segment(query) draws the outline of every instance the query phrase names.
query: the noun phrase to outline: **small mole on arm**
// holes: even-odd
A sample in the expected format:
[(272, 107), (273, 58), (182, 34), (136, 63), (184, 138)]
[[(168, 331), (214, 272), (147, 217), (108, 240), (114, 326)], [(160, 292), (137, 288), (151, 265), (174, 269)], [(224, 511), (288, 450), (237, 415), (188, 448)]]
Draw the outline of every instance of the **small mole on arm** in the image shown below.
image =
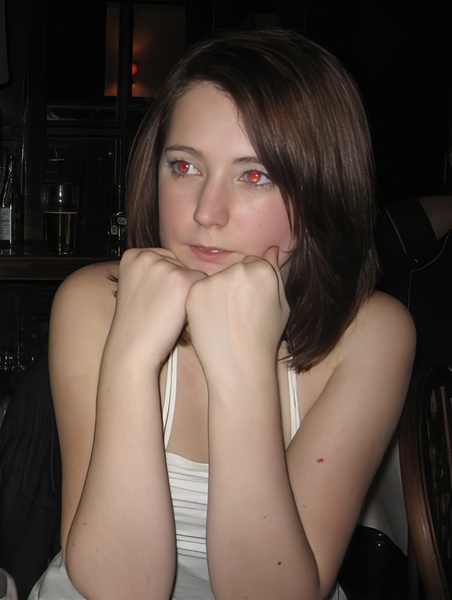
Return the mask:
[(320, 458), (317, 458), (316, 462), (319, 463), (325, 462), (324, 461), (324, 459), (322, 457), (318, 457)]
[(276, 564), (281, 565), (282, 564), (281, 561), (277, 561), (279, 562)]

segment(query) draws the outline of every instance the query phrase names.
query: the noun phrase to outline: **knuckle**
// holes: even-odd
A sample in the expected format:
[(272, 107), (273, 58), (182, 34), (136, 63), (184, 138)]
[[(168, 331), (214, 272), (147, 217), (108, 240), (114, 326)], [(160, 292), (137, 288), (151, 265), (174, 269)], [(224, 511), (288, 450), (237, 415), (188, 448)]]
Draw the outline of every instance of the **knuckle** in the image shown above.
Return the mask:
[(120, 265), (124, 265), (130, 263), (134, 258), (138, 250), (134, 248), (130, 248), (125, 250), (120, 260)]
[(178, 293), (182, 293), (186, 294), (192, 285), (192, 279), (189, 273), (182, 269), (178, 268), (171, 268), (167, 274), (167, 279), (168, 285), (172, 291), (173, 290)]
[(277, 274), (273, 266), (268, 262), (264, 260), (255, 262), (254, 267), (255, 273), (260, 283), (272, 286), (276, 283), (278, 283), (278, 279)]
[(190, 292), (189, 296), (191, 299), (196, 298), (199, 294), (203, 293), (203, 289), (206, 289), (203, 285), (203, 281), (202, 279), (198, 279), (193, 282), (191, 282), (190, 288)]

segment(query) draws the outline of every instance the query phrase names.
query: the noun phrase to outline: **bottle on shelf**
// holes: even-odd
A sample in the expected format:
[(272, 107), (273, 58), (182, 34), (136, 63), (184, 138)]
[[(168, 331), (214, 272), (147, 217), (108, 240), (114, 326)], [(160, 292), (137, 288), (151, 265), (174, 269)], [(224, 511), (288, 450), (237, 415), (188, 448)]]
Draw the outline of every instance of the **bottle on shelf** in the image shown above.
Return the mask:
[(11, 155), (1, 169), (0, 208), (0, 252), (3, 253), (11, 251), (13, 244), (13, 228), (14, 224), (13, 205), (13, 162)]
[(127, 229), (127, 221), (124, 212), (122, 208), (123, 204), (123, 187), (119, 184), (116, 188), (113, 208), (110, 217), (108, 236), (108, 257), (120, 259), (126, 247)]
[(0, 166), (0, 255), (11, 255), (20, 253), (23, 241), (22, 218), (23, 214), (21, 186), (22, 160), (14, 151), (4, 154)]
[(126, 218), (123, 212), (121, 211), (115, 213), (110, 216), (109, 243), (109, 258), (120, 258), (125, 250), (126, 245), (127, 223)]

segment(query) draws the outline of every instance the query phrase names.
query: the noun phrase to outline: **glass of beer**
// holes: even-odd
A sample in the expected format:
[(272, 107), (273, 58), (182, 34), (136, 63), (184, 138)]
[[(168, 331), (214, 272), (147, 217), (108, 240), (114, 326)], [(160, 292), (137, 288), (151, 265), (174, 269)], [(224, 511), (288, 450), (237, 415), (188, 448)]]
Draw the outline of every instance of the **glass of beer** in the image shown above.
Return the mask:
[(49, 186), (48, 195), (48, 200), (44, 210), (45, 232), (46, 247), (48, 253), (58, 255), (74, 255), (76, 243), (76, 229), (78, 208), (72, 184), (68, 183), (62, 183)]

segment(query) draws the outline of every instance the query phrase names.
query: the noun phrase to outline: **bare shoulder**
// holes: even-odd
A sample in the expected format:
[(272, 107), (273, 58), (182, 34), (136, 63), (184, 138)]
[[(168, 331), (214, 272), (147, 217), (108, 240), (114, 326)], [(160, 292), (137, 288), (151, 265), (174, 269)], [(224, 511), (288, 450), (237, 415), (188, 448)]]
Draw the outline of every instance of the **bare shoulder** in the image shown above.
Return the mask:
[(401, 406), (404, 399), (414, 360), (416, 347), (416, 330), (410, 314), (406, 307), (395, 298), (377, 291), (361, 307), (354, 321), (345, 334), (339, 345), (339, 357), (336, 374), (338, 380), (349, 381), (362, 380), (368, 399), (372, 397), (374, 389), (376, 407), (382, 402), (382, 393), (392, 405)]
[(377, 348), (383, 344), (387, 353), (405, 351), (410, 357), (414, 351), (416, 336), (415, 326), (411, 316), (406, 307), (394, 297), (381, 292), (375, 292), (361, 307), (354, 321), (344, 336), (343, 341), (345, 349), (352, 352), (374, 344)]
[(49, 343), (49, 356), (51, 367), (55, 366), (54, 372), (63, 371), (72, 372), (76, 369), (81, 372), (87, 369), (89, 365), (98, 363), (111, 325), (115, 309), (118, 268), (117, 263), (107, 262), (93, 264), (76, 271), (67, 277), (59, 287), (55, 296), (51, 313)]
[(119, 262), (101, 262), (88, 265), (77, 270), (70, 274), (62, 283), (57, 292), (58, 296), (66, 296), (73, 297), (74, 294), (80, 294), (83, 296), (88, 293), (91, 300), (99, 295), (101, 295), (109, 290), (115, 290), (118, 276), (118, 268)]
[[(405, 394), (404, 388), (410, 376), (416, 347), (416, 335), (414, 323), (409, 312), (403, 304), (393, 297), (377, 291), (361, 306), (356, 317), (330, 355), (309, 371), (298, 375), (298, 389), (301, 400), (300, 407), (302, 419), (327, 389), (337, 391), (338, 385), (346, 390), (343, 401), (349, 405), (350, 389), (361, 382), (365, 391), (360, 393), (368, 396), (373, 386), (377, 390), (376, 403), (380, 403), (383, 384), (392, 389), (385, 395), (399, 405)], [(398, 388), (396, 401), (391, 390)]]
[(80, 315), (87, 319), (91, 314), (97, 318), (104, 316), (111, 318), (115, 303), (115, 294), (117, 286), (118, 268), (118, 262), (102, 262), (89, 265), (78, 270), (69, 275), (58, 288), (52, 308), (52, 318), (54, 319), (61, 315), (64, 318), (76, 318)]
[(375, 291), (370, 297), (362, 306), (358, 316), (363, 315), (367, 316), (370, 315), (377, 317), (379, 319), (389, 319), (394, 318), (403, 325), (410, 328), (412, 327), (412, 321), (411, 316), (407, 308), (398, 300), (394, 297), (383, 292)]

